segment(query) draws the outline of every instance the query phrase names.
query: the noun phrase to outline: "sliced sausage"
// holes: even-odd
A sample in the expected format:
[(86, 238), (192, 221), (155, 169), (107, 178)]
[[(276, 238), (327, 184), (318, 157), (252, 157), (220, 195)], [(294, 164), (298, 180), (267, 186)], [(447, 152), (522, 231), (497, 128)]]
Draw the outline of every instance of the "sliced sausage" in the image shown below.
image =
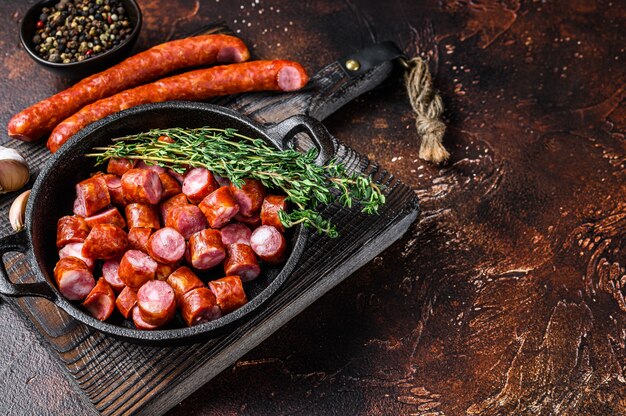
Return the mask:
[(102, 99), (84, 107), (57, 125), (48, 139), (47, 146), (52, 152), (56, 151), (74, 134), (89, 124), (121, 110), (147, 103), (174, 100), (183, 100), (200, 101), (213, 97), (255, 91), (293, 91), (303, 87), (308, 81), (308, 76), (300, 64), (288, 61), (255, 61), (246, 63), (226, 65), (186, 72), (182, 74), (162, 79), (153, 83), (126, 90), (107, 98)]
[(253, 280), (258, 277), (261, 271), (256, 255), (249, 245), (245, 244), (231, 244), (226, 247), (227, 251), (227, 255), (224, 264), (225, 275), (238, 275), (244, 283)]
[(96, 284), (93, 276), (87, 265), (81, 259), (74, 257), (65, 257), (58, 261), (54, 269), (54, 277), (60, 292), (63, 296), (69, 300), (82, 300), (87, 296)]
[[(178, 183), (182, 186), (182, 185), (184, 181), (184, 176), (181, 174), (177, 172), (172, 169), (169, 169), (168, 172)], [(182, 190), (181, 191), (182, 193)]]
[(137, 250), (128, 250), (122, 257), (118, 271), (119, 277), (125, 285), (133, 289), (137, 289), (147, 282), (155, 278), (155, 275), (158, 264), (147, 254)]
[(265, 188), (261, 182), (255, 179), (244, 179), (244, 183), (240, 188), (231, 183), (230, 188), (232, 194), (240, 207), (239, 212), (242, 215), (248, 217), (258, 214), (262, 206), (265, 194)]
[(200, 270), (207, 270), (220, 264), (225, 259), (225, 251), (220, 231), (212, 229), (206, 229), (192, 235), (189, 240), (189, 261), (194, 268)]
[(105, 181), (99, 177), (92, 177), (79, 182), (76, 186), (77, 203), (79, 207), (75, 207), (75, 213), (77, 208), (80, 213), (84, 213), (84, 216), (91, 216), (109, 205), (111, 202), (110, 196)]
[(127, 234), (118, 226), (111, 224), (96, 224), (91, 230), (84, 243), (82, 250), (83, 256), (94, 259), (110, 259), (120, 257), (126, 249), (128, 244)]
[(158, 263), (157, 261), (158, 264), (156, 272), (155, 277), (157, 280), (166, 281), (167, 279), (171, 274), (172, 273), (179, 268), (180, 264), (178, 263), (168, 264), (162, 263)]
[(163, 136), (158, 137), (157, 141), (171, 144), (175, 143), (175, 140), (170, 137), (166, 135), (161, 135)]
[(219, 175), (214, 174), (214, 177), (216, 181), (219, 185), (220, 187), (225, 186), (230, 186), (231, 184), (230, 180), (226, 177), (223, 177)]
[(138, 306), (135, 306), (132, 310), (131, 315), (132, 313), (133, 322), (137, 329), (148, 330), (153, 330), (158, 328), (158, 326), (149, 324), (144, 320), (142, 316)]
[(168, 215), (170, 210), (174, 207), (180, 205), (189, 205), (187, 198), (184, 194), (181, 193), (168, 199), (160, 204), (160, 210), (161, 218), (164, 224)]
[(138, 169), (134, 168), (127, 171), (121, 178), (123, 194), (126, 201), (147, 204), (157, 204), (161, 199), (163, 192), (163, 188), (158, 173), (149, 169)]
[(49, 132), (62, 120), (70, 116), (86, 105), (100, 99), (130, 88), (150, 82), (176, 70), (219, 63), (240, 62), (249, 59), (249, 53), (244, 43), (239, 38), (223, 35), (204, 35), (164, 43), (130, 57), (106, 70), (86, 78), (71, 87), (20, 112), (9, 121), (8, 133), (11, 137), (26, 141), (34, 141)]
[(206, 228), (207, 226), (206, 218), (197, 206), (189, 204), (190, 205), (178, 205), (173, 207), (168, 213), (165, 223), (166, 227), (171, 227), (177, 230), (185, 239), (189, 239), (193, 234)]
[(248, 217), (244, 216), (239, 213), (233, 218), (233, 220), (246, 225), (252, 229), (254, 229), (260, 226), (261, 224), (261, 219), (259, 214), (256, 214), (252, 216)]
[(84, 204), (81, 201), (78, 197), (74, 200), (73, 207), (73, 213), (78, 216), (85, 217), (87, 216)]
[(239, 223), (233, 223), (226, 226), (220, 229), (222, 239), (222, 243), (226, 246), (230, 244), (250, 244), (250, 237), (252, 232), (249, 227), (243, 224)]
[(261, 260), (269, 264), (277, 264), (284, 260), (286, 248), (286, 241), (283, 235), (274, 226), (263, 225), (253, 231), (250, 240), (250, 245), (252, 249)]
[(194, 204), (197, 204), (205, 198), (209, 194), (217, 189), (218, 185), (214, 178), (212, 173), (206, 168), (199, 167), (191, 169), (184, 175), (184, 179), (182, 187), (182, 191), (187, 197), (190, 202)]
[(220, 187), (202, 200), (198, 206), (206, 218), (209, 224), (213, 228), (220, 228), (230, 221), (239, 211), (239, 206), (237, 203), (228, 187)]
[(286, 230), (285, 229), (279, 217), (278, 212), (287, 210), (286, 196), (278, 195), (267, 195), (264, 199), (262, 206), (260, 215), (262, 224), (272, 226), (282, 233)]
[(93, 259), (82, 255), (82, 250), (85, 243), (70, 243), (65, 246), (59, 251), (59, 256), (61, 259), (67, 257), (75, 257), (81, 259), (87, 265), (90, 270), (93, 270), (95, 264)]
[(109, 173), (120, 177), (129, 170), (134, 167), (135, 162), (136, 161), (124, 158), (118, 159), (109, 159), (107, 166), (107, 173)]
[(166, 282), (157, 280), (151, 280), (141, 286), (137, 293), (137, 305), (141, 311), (141, 316), (145, 322), (151, 325), (161, 326), (164, 325), (172, 319), (176, 311), (176, 303), (174, 291), (170, 285)]
[(115, 305), (119, 312), (127, 319), (131, 316), (132, 311), (136, 304), (137, 300), (136, 291), (128, 287), (124, 287), (124, 288), (119, 294), (115, 302)]
[(229, 313), (244, 305), (248, 302), (240, 277), (235, 275), (236, 276), (229, 276), (209, 282), (208, 286), (216, 298), (217, 303), (223, 314)]
[(120, 177), (113, 174), (100, 174), (95, 175), (94, 177), (98, 177), (104, 180), (106, 184), (110, 197), (112, 204), (121, 207), (125, 207), (128, 202), (124, 199), (123, 192), (121, 185), (121, 181)]
[(120, 264), (118, 260), (108, 260), (103, 263), (102, 268), (102, 273), (103, 277), (115, 292), (118, 293), (124, 289), (125, 285), (121, 280), (118, 273)]
[(162, 199), (167, 199), (181, 193), (182, 192), (182, 188), (178, 181), (170, 174), (166, 172), (159, 173), (159, 176), (163, 190)]
[(130, 203), (125, 208), (126, 219), (129, 228), (148, 228), (159, 229), (161, 225), (159, 219), (158, 213), (155, 207), (147, 204), (139, 203)]
[(188, 326), (192, 326), (215, 320), (221, 317), (222, 313), (211, 290), (205, 287), (199, 287), (201, 288), (194, 289), (185, 294), (180, 302), (181, 308), (181, 316)]
[(123, 217), (120, 213), (117, 208), (113, 207), (109, 207), (89, 217), (85, 218), (85, 220), (89, 227), (93, 227), (98, 224), (112, 224), (116, 225), (121, 228), (126, 228), (126, 222)]
[(184, 255), (186, 247), (185, 238), (177, 231), (173, 228), (169, 227), (165, 227), (160, 229), (153, 233), (148, 242), (148, 252), (152, 258), (161, 263), (171, 264), (180, 261)]
[(74, 215), (72, 216), (65, 216), (60, 218), (57, 223), (57, 231), (56, 242), (58, 249), (70, 243), (83, 242), (89, 233), (90, 229), (83, 217)]
[(177, 269), (167, 277), (167, 282), (174, 290), (176, 299), (179, 304), (183, 296), (188, 292), (194, 289), (204, 286), (204, 283), (200, 280), (196, 274), (191, 271), (188, 267), (183, 266)]
[(82, 304), (93, 317), (101, 321), (108, 319), (114, 310), (115, 302), (115, 295), (111, 287), (104, 278), (100, 278), (94, 287), (87, 296)]
[(149, 164), (142, 160), (139, 160), (136, 165), (135, 168), (140, 169), (147, 169), (152, 170), (158, 174), (166, 172), (166, 169), (158, 165), (154, 164)]
[(129, 245), (128, 243), (128, 249), (138, 250), (143, 252), (148, 253), (148, 241), (152, 233), (152, 228), (138, 227), (134, 227), (129, 229), (128, 236)]

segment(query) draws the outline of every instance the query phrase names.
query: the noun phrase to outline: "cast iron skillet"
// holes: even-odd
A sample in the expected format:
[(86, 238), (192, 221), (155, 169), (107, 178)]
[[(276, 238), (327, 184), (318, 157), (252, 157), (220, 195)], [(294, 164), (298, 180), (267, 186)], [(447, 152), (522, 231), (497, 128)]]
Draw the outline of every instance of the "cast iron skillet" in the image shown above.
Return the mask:
[(51, 159), (45, 166), (35, 182), (26, 209), (25, 229), (0, 240), (0, 255), (13, 251), (24, 252), (36, 276), (37, 283), (14, 284), (9, 281), (4, 263), (0, 260), (0, 293), (9, 296), (34, 296), (46, 298), (77, 320), (99, 331), (134, 342), (169, 345), (193, 342), (208, 338), (228, 329), (258, 308), (265, 301), (276, 292), (293, 270), (302, 253), (308, 234), (301, 225), (286, 233), (289, 253), (285, 262), (277, 266), (263, 266), (261, 276), (244, 286), (249, 302), (241, 308), (214, 321), (192, 327), (185, 327), (182, 321), (173, 322), (166, 328), (154, 331), (137, 330), (116, 311), (107, 322), (101, 322), (83, 311), (78, 303), (68, 301), (58, 291), (54, 282), (53, 270), (58, 258), (56, 246), (56, 226), (58, 218), (71, 212), (75, 194), (74, 185), (98, 168), (94, 167), (95, 159), (84, 157), (93, 147), (107, 145), (114, 138), (155, 128), (182, 127), (191, 128), (205, 126), (224, 128), (231, 127), (246, 135), (263, 139), (270, 145), (279, 149), (289, 146), (297, 133), (305, 132), (319, 151), (316, 163), (323, 164), (333, 156), (334, 148), (329, 133), (318, 121), (306, 116), (294, 116), (274, 125), (263, 127), (234, 111), (210, 104), (186, 102), (168, 102), (135, 107), (112, 115), (85, 128), (70, 139)]

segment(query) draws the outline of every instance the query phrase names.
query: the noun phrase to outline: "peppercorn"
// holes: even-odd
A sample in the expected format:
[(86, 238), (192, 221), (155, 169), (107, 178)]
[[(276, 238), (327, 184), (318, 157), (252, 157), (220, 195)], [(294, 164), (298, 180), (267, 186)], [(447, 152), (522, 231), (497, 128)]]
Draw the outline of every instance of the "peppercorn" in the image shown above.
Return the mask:
[(121, 2), (117, 0), (60, 0), (56, 5), (48, 7), (43, 7), (40, 16), (36, 23), (36, 32), (32, 39), (37, 54), (47, 61), (68, 63), (81, 61), (103, 53), (115, 47), (124, 41), (130, 34), (132, 30), (132, 25)]

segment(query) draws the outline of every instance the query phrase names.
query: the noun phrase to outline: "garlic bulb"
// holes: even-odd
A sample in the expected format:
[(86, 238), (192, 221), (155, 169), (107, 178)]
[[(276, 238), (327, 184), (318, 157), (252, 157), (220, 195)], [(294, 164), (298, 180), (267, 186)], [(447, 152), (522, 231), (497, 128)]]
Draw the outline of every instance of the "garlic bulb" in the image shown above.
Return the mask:
[(3, 193), (15, 191), (23, 187), (28, 181), (30, 177), (29, 169), (26, 160), (14, 149), (4, 147), (0, 147), (0, 193)]
[(27, 190), (18, 196), (13, 202), (10, 208), (9, 213), (9, 217), (12, 228), (16, 231), (20, 231), (24, 226), (26, 205), (31, 192), (31, 190)]

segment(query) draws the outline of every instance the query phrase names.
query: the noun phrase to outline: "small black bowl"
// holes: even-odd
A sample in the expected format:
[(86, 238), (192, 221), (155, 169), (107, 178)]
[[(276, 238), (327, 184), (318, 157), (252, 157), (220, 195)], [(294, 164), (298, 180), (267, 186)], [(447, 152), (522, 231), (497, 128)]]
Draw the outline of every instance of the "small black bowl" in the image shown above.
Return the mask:
[(132, 25), (133, 29), (127, 38), (117, 46), (103, 53), (79, 62), (63, 63), (56, 63), (50, 62), (40, 57), (35, 50), (35, 45), (32, 40), (36, 31), (36, 25), (42, 12), (43, 7), (53, 7), (61, 0), (43, 0), (32, 6), (25, 15), (22, 21), (20, 31), (20, 39), (22, 44), (30, 56), (38, 63), (51, 71), (70, 78), (81, 78), (94, 73), (105, 69), (117, 63), (127, 56), (131, 51), (138, 38), (142, 23), (142, 15), (139, 7), (135, 0), (120, 0), (126, 10), (128, 18)]

